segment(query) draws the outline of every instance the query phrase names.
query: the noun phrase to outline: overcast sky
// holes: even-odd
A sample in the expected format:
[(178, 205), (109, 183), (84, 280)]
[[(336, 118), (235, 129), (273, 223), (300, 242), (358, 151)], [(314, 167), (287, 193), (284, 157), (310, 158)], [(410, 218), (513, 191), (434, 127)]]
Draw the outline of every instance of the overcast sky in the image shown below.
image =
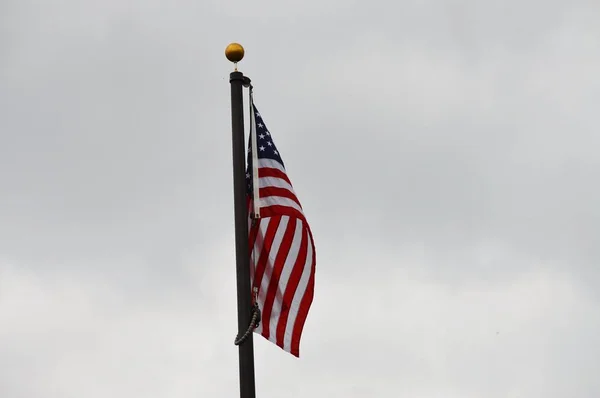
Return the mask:
[(315, 296), (304, 331), (299, 360), (258, 336), (255, 340), (257, 396), (261, 398), (299, 397), (514, 398), (596, 398), (600, 396), (600, 147), (600, 5), (599, 1), (529, 0), (288, 1), (154, 0), (0, 0), (0, 398), (236, 397), (238, 393), (237, 333), (232, 187), (230, 106), (228, 76), (233, 67), (223, 56), (227, 43), (239, 40), (247, 50), (240, 69), (254, 81), (256, 103), (272, 133), (313, 231), (317, 256)]

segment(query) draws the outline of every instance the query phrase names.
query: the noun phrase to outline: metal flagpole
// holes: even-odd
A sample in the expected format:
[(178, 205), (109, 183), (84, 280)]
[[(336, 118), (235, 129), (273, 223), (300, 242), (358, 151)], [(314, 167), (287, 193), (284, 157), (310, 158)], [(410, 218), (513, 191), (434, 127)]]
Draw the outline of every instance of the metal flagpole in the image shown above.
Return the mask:
[(231, 96), (233, 168), (235, 235), (237, 291), (238, 330), (238, 338), (235, 343), (239, 345), (239, 366), (240, 398), (255, 398), (255, 382), (253, 340), (252, 332), (248, 333), (253, 324), (253, 313), (250, 278), (250, 256), (248, 240), (248, 211), (246, 201), (246, 185), (244, 125), (243, 98), (243, 87), (250, 85), (250, 80), (237, 70), (237, 62), (241, 61), (244, 55), (244, 48), (235, 42), (226, 47), (226, 57), (235, 64), (235, 71), (230, 74)]

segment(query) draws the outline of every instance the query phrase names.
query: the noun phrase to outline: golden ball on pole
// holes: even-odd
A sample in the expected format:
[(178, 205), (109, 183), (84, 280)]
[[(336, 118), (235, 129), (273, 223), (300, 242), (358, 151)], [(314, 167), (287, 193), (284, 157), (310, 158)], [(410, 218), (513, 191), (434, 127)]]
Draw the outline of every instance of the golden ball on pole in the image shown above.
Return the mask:
[(228, 60), (233, 63), (236, 64), (243, 59), (244, 55), (244, 49), (240, 44), (236, 43), (232, 43), (227, 46), (225, 50), (225, 54)]

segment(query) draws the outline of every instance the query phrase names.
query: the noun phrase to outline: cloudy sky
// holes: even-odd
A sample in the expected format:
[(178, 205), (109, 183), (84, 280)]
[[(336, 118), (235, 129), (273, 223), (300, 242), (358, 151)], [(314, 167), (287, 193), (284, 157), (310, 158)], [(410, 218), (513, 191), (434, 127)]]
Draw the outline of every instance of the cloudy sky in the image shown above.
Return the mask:
[(317, 251), (316, 293), (297, 359), (260, 337), (255, 339), (257, 393), (260, 398), (300, 397), (515, 398), (597, 398), (600, 394), (600, 148), (598, 109), (600, 101), (600, 5), (597, 1), (513, 0), (304, 1), (0, 0), (0, 397), (9, 398), (233, 397), (238, 395), (237, 333), (228, 73), (233, 69), (222, 53), (229, 42), (240, 41), (247, 50), (240, 69), (254, 80), (256, 103), (273, 135), (312, 227)]

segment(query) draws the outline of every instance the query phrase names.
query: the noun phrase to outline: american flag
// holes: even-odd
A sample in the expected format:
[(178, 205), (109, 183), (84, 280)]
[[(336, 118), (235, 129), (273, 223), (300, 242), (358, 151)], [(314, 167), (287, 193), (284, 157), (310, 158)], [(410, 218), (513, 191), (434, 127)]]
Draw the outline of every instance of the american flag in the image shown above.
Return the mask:
[[(298, 358), (301, 335), (313, 299), (316, 257), (312, 234), (301, 205), (288, 178), (283, 161), (263, 120), (256, 107), (252, 104), (255, 117), (256, 144), (258, 160), (260, 219), (256, 220), (250, 219), (249, 238), (252, 288), (258, 288), (257, 301), (261, 310), (262, 318), (256, 332)], [(246, 173), (248, 207), (250, 216), (253, 210), (253, 188), (252, 145), (252, 136), (249, 143), (248, 166)]]

